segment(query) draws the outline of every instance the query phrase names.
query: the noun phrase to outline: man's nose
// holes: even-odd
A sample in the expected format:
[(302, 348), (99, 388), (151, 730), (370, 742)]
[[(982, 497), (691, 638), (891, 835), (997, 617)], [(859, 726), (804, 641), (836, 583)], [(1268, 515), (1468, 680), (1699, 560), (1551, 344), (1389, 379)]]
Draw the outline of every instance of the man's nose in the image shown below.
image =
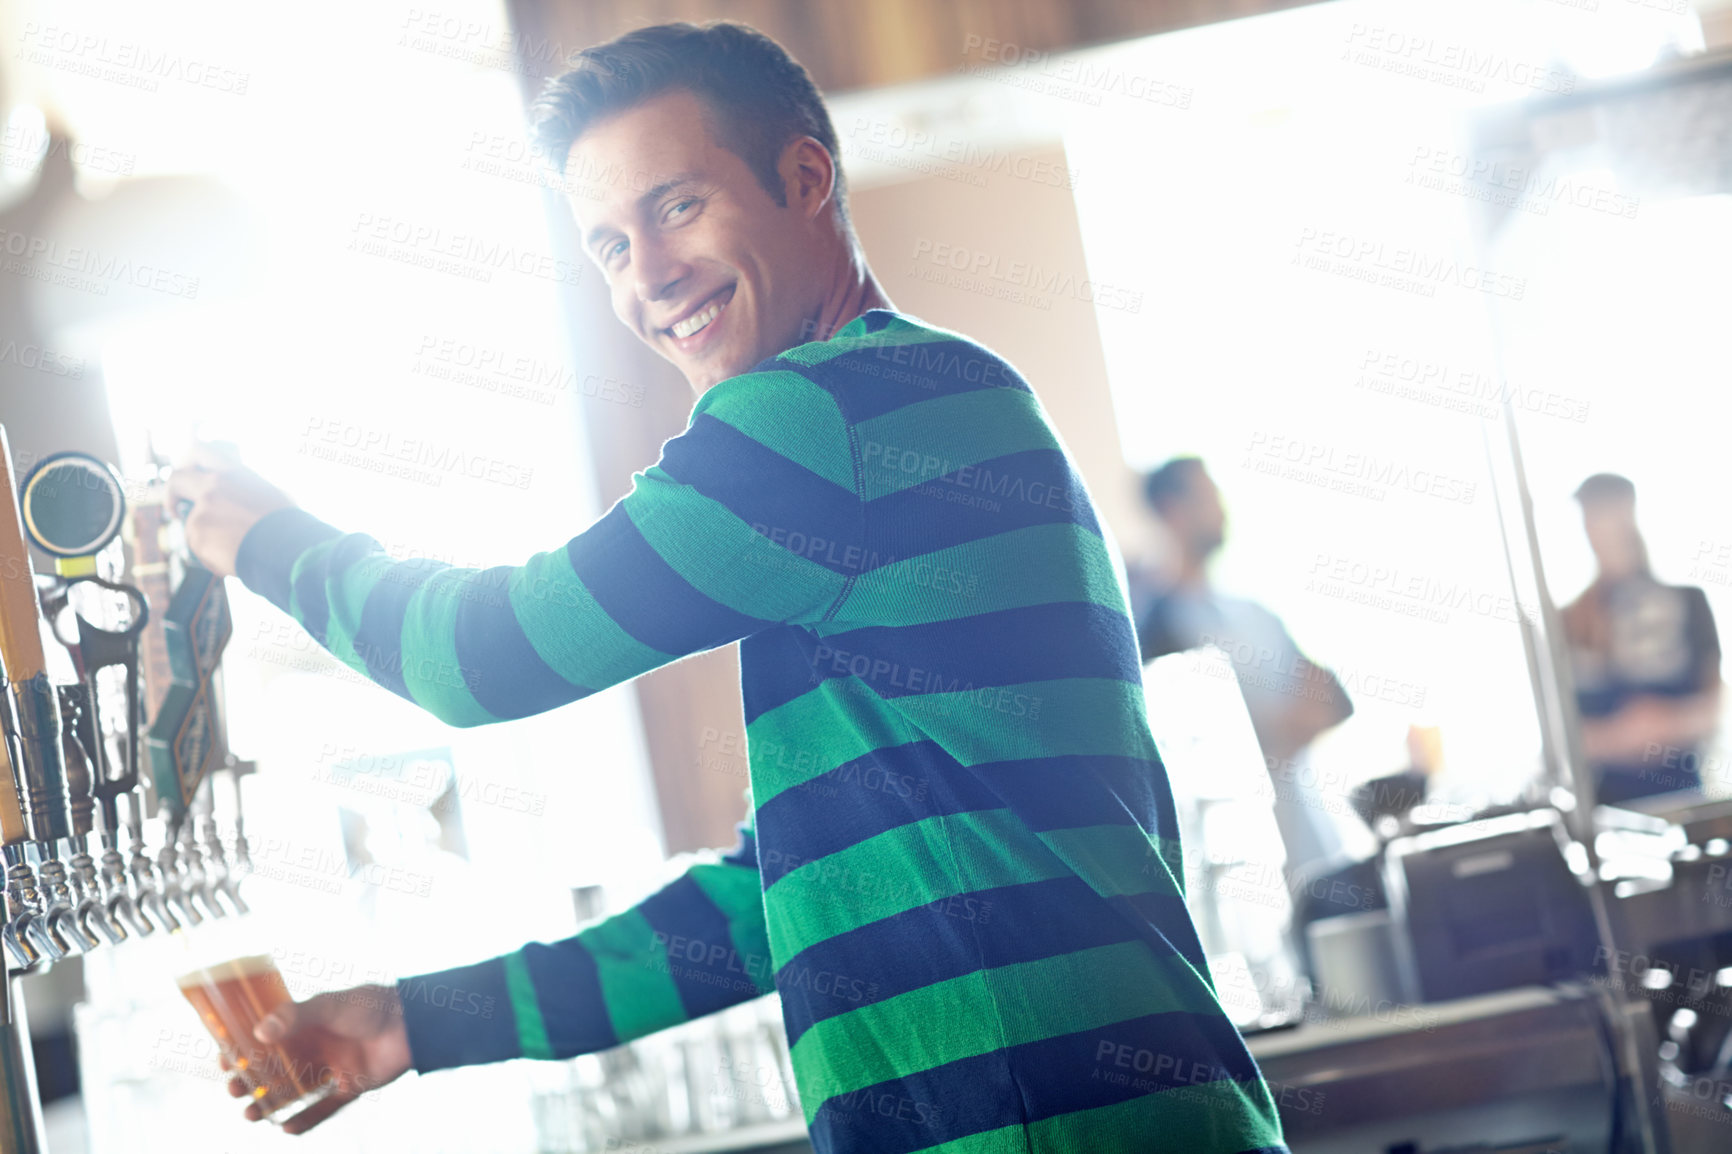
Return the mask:
[(639, 244), (633, 255), (633, 270), (636, 280), (636, 293), (640, 300), (646, 303), (663, 300), (673, 293), (689, 272), (689, 267), (672, 246), (659, 243)]

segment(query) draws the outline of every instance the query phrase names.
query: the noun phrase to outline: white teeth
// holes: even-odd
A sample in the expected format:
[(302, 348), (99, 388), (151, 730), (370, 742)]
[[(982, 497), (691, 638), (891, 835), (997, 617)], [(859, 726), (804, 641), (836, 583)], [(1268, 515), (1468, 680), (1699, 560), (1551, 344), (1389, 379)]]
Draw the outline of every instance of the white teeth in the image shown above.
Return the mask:
[(677, 338), (686, 338), (705, 328), (722, 311), (723, 305), (717, 304), (672, 326), (670, 330)]

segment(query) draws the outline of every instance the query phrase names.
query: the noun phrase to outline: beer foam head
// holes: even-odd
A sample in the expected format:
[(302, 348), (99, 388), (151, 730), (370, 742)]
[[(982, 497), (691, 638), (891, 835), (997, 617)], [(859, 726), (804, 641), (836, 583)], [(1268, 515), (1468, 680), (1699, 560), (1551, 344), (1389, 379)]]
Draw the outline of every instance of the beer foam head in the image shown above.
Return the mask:
[(277, 974), (277, 968), (273, 959), (268, 955), (253, 955), (214, 963), (206, 968), (191, 971), (176, 979), (181, 989), (195, 988), (214, 983), (247, 980)]

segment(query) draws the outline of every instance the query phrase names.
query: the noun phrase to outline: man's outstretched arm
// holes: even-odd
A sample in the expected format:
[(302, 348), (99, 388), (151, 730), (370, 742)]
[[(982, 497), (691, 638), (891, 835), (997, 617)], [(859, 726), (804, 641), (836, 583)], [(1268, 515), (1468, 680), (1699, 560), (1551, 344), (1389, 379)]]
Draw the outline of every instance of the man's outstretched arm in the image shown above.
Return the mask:
[(537, 554), (524, 564), (476, 571), (422, 559), (395, 561), (368, 534), (344, 533), (299, 508), (253, 473), (221, 460), (175, 473), (170, 496), (194, 501), (186, 532), (196, 553), (221, 574), (228, 556), (243, 582), (287, 612), (345, 664), (456, 726), (473, 726), (540, 713), (698, 651), (726, 644), (778, 622), (816, 620), (835, 604), (864, 560), (862, 515), (847, 425), (831, 396), (793, 370), (770, 367), (716, 385), (698, 402), (687, 430), (667, 443), (657, 464), (636, 475), (632, 491), (595, 523), (560, 548)]
[(758, 997), (773, 989), (766, 925), (752, 830), (744, 825), (739, 846), (716, 862), (701, 863), (638, 905), (555, 943), (532, 943), (512, 953), (472, 965), (398, 981), (413, 1068), (421, 1072), (523, 1057), (550, 1059), (603, 1050)]
[[(738, 846), (718, 862), (701, 863), (632, 910), (600, 922), (559, 943), (537, 944), (479, 964), (403, 979), (393, 988), (373, 985), (318, 994), (304, 1002), (279, 1005), (254, 1031), (258, 1042), (283, 1045), (301, 1061), (333, 1071), (338, 1085), (328, 1097), (288, 1121), (285, 1131), (301, 1134), (351, 1102), (415, 1069), (421, 1072), (519, 1058), (559, 1058), (600, 1050), (758, 996), (771, 988), (766, 928), (751, 822), (746, 823)], [(231, 1096), (248, 1097), (248, 1086), (237, 1077), (228, 1084)], [(262, 1117), (258, 1103), (249, 1101), (243, 1113), (253, 1121)]]

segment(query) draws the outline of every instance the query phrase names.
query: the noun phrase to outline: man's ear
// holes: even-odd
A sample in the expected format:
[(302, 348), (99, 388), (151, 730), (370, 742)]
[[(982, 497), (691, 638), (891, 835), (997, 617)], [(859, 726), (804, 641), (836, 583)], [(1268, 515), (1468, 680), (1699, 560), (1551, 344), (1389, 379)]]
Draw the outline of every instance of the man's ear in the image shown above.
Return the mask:
[(789, 206), (798, 208), (808, 220), (813, 219), (833, 200), (836, 184), (836, 161), (822, 143), (810, 136), (803, 136), (789, 143), (783, 152), (779, 169)]

